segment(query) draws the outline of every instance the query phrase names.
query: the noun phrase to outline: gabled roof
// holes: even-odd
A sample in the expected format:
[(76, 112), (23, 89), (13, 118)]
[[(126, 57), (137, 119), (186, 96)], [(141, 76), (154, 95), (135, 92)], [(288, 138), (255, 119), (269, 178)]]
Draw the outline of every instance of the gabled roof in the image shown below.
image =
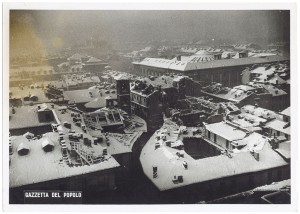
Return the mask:
[(277, 75), (276, 75), (269, 80), (267, 81), (270, 82), (272, 84), (277, 84), (275, 85), (280, 84), (286, 84), (286, 81), (282, 79), (282, 78)]
[(290, 112), (290, 107), (289, 107), (285, 109), (281, 112), (280, 111), (281, 114), (286, 116), (290, 116), (291, 110)]
[(85, 63), (98, 63), (103, 61), (99, 59), (94, 57), (90, 57), (88, 61)]
[(263, 87), (270, 93), (274, 96), (277, 96), (286, 95), (288, 94), (284, 91), (283, 90), (271, 85), (262, 84)]
[(82, 55), (77, 53), (68, 58), (68, 60), (81, 61), (83, 57), (86, 57), (86, 55)]

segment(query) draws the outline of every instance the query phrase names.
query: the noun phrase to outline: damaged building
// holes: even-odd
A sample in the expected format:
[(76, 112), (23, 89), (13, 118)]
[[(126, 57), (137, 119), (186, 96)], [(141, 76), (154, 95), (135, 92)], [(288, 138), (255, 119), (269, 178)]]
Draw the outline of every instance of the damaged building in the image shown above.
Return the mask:
[[(207, 124), (204, 129), (182, 127), (166, 121), (163, 127), (155, 132), (143, 149), (141, 154), (140, 159), (144, 173), (153, 184), (153, 188), (149, 191), (153, 196), (158, 198), (164, 203), (177, 203), (182, 199), (181, 194), (190, 195), (184, 199), (186, 203), (192, 203), (196, 200), (206, 201), (217, 196), (219, 197), (247, 190), (255, 187), (290, 178), (290, 170), (289, 163), (271, 147), (267, 138), (257, 133), (253, 133), (249, 134), (241, 129), (239, 129), (223, 122), (210, 124)], [(191, 151), (197, 154), (190, 153)], [(194, 143), (187, 143), (190, 141)]]

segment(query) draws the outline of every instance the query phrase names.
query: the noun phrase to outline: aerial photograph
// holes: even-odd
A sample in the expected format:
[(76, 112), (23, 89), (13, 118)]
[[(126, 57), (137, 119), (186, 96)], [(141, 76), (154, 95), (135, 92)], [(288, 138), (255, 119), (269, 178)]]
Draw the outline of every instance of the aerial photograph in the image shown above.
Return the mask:
[(9, 173), (8, 204), (148, 205), (193, 204), (200, 207), (210, 204), (291, 204), (292, 187), (291, 182), (291, 130), (290, 10), (86, 10), (72, 10), (16, 9), (9, 11), (9, 70), (3, 72), (9, 73), (9, 102), (9, 115), (3, 115), (10, 123), (3, 129), (9, 136), (3, 151)]

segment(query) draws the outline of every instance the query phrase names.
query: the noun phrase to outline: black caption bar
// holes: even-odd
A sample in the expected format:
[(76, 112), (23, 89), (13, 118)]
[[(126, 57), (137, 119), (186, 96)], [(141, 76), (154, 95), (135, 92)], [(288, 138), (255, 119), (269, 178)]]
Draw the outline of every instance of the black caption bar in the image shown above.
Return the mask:
[(80, 191), (74, 191), (46, 190), (25, 190), (24, 193), (24, 203), (27, 204), (82, 204), (82, 192)]

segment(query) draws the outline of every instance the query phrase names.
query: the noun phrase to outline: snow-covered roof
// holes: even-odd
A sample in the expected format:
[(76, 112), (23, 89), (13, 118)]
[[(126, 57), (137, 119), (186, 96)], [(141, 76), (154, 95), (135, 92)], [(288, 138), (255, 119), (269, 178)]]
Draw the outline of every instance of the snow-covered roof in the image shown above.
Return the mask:
[(25, 136), (27, 138), (33, 138), (34, 136), (34, 134), (29, 132), (27, 132), (24, 134), (22, 135)]
[(239, 152), (246, 152), (251, 151), (258, 152), (262, 150), (266, 143), (268, 143), (268, 139), (264, 136), (255, 132), (253, 132), (244, 138), (239, 140), (233, 141), (232, 144), (237, 145), (244, 145), (246, 146), (239, 150)]
[(161, 88), (169, 88), (173, 87), (173, 81), (177, 81), (182, 78), (184, 78), (184, 76), (174, 76), (174, 77), (163, 75), (158, 77), (157, 77), (153, 80), (152, 80), (149, 78), (148, 77), (142, 78), (139, 80), (146, 82), (146, 85), (150, 85), (150, 84), (155, 87), (161, 86)]
[(200, 49), (196, 48), (193, 48), (189, 47), (191, 48), (181, 48), (180, 50), (181, 52), (190, 53), (195, 53)]
[(63, 83), (67, 85), (68, 86), (74, 86), (83, 84), (94, 83), (99, 83), (101, 82), (98, 76), (92, 76), (78, 75), (72, 74), (74, 75), (64, 75), (63, 78)]
[(87, 57), (87, 55), (82, 55), (77, 53), (68, 58), (68, 60), (81, 61), (83, 57)]
[(114, 155), (126, 153), (130, 153), (132, 152), (132, 148), (134, 144), (140, 136), (141, 136), (142, 132), (134, 132), (129, 134), (109, 133), (107, 134), (107, 138), (109, 142), (109, 146), (104, 143), (103, 142), (103, 146), (105, 145), (109, 154)]
[(246, 136), (246, 132), (243, 131), (239, 129), (224, 122), (220, 122), (218, 123), (206, 124), (205, 127), (207, 130), (225, 139), (230, 141), (237, 140), (244, 138)]
[(85, 63), (99, 63), (103, 61), (99, 59), (94, 57), (90, 57), (88, 61)]
[(268, 80), (268, 82), (272, 84), (277, 84), (275, 85), (280, 84), (286, 84), (286, 81), (282, 79), (282, 78), (277, 75), (275, 75), (275, 76)]
[(38, 112), (45, 111), (51, 111), (46, 103), (45, 103), (38, 105), (39, 107)]
[[(156, 140), (157, 131), (149, 140), (142, 150), (140, 159), (143, 170), (145, 174), (153, 183), (157, 188), (161, 191), (182, 187), (193, 184), (207, 181), (231, 176), (259, 171), (287, 165), (287, 164), (280, 155), (273, 151), (269, 144), (266, 142), (259, 152), (260, 156), (258, 161), (248, 152), (233, 153), (231, 159), (225, 155), (222, 155), (195, 160), (188, 154), (185, 151), (172, 148), (161, 143), (159, 144), (159, 148), (154, 148), (158, 141)], [(174, 183), (172, 180), (175, 176), (183, 176), (183, 183)], [(153, 166), (157, 167), (157, 177), (153, 178)], [(183, 157), (180, 157), (176, 154), (179, 152), (183, 153)], [(184, 162), (189, 166), (186, 170), (184, 166)], [(171, 133), (172, 138), (178, 138), (174, 136), (174, 132)], [(170, 130), (172, 126), (166, 126)], [(165, 125), (162, 129), (166, 129)]]
[(106, 106), (106, 98), (107, 100), (109, 96), (111, 100), (112, 99), (117, 99), (117, 96), (114, 94), (113, 96), (112, 94), (108, 96), (103, 96), (105, 95), (101, 96), (103, 97), (99, 96), (93, 100), (85, 104), (85, 107), (88, 108), (92, 108), (97, 109), (102, 108)]
[(291, 110), (290, 112), (290, 107), (289, 107), (285, 109), (281, 112), (280, 111), (281, 114), (286, 116), (290, 116)]
[[(70, 104), (75, 103), (87, 103), (93, 101), (91, 104), (91, 106), (98, 105), (98, 104), (103, 105), (103, 102), (105, 102), (105, 97), (109, 96), (116, 97), (116, 94), (110, 92), (114, 91), (116, 90), (107, 90), (94, 88), (92, 89), (75, 90), (71, 91), (64, 91), (63, 94), (66, 100), (68, 100)], [(110, 93), (105, 93), (105, 92), (109, 92)], [(102, 92), (102, 97), (101, 95)]]
[(270, 122), (266, 124), (266, 128), (267, 127), (274, 130), (282, 132), (282, 133), (290, 135), (290, 125), (287, 125), (287, 122), (282, 121), (278, 120), (274, 120), (270, 121)]
[(238, 115), (231, 115), (232, 118), (233, 116), (232, 122), (233, 122), (237, 124), (241, 127), (246, 129), (250, 131), (253, 130), (251, 131), (258, 130), (254, 127), (259, 127), (261, 122), (266, 122), (267, 120), (263, 118), (253, 114), (243, 112)]
[(291, 148), (290, 141), (284, 141), (286, 142), (279, 143), (277, 150), (276, 148), (275, 150), (280, 154), (287, 159), (290, 159), (291, 157)]
[(243, 112), (245, 112), (250, 114), (255, 115), (259, 117), (267, 119), (267, 118), (271, 119), (275, 118), (279, 120), (282, 120), (282, 116), (281, 116), (277, 113), (273, 111), (259, 107), (258, 107), (251, 105), (246, 105), (241, 108), (242, 113)]
[(143, 65), (147, 66), (167, 69), (174, 70), (183, 71), (198, 70), (205, 69), (222, 67), (231, 66), (239, 66), (243, 65), (256, 64), (272, 62), (280, 61), (289, 60), (288, 58), (280, 56), (269, 56), (271, 57), (262, 58), (250, 57), (234, 59), (203, 61), (194, 61), (196, 62), (190, 61), (179, 61), (172, 59), (172, 60), (160, 58), (146, 58), (143, 60), (139, 62), (133, 62), (133, 64), (139, 65)]
[(37, 107), (38, 106), (20, 106), (22, 107), (15, 108), (15, 114), (11, 114), (11, 117), (9, 123), (9, 129), (18, 129), (28, 127), (26, 128), (41, 126), (50, 125), (51, 122), (40, 122), (38, 118)]
[(287, 95), (287, 93), (283, 90), (271, 85), (268, 85), (262, 84), (263, 88), (265, 88), (268, 92), (272, 94), (272, 96), (278, 96)]
[(251, 92), (256, 89), (250, 86), (244, 85), (238, 85), (240, 86), (236, 86), (228, 91), (227, 93), (223, 94), (213, 94), (216, 96), (224, 99), (227, 100), (235, 102), (239, 102), (243, 100), (253, 94)]
[(253, 190), (254, 191), (280, 191), (280, 190), (285, 188), (288, 187), (290, 188), (291, 184), (291, 179), (287, 179), (287, 180), (280, 181), (278, 182), (274, 182), (271, 184), (258, 187)]
[(275, 67), (272, 67), (266, 70), (266, 67), (265, 66), (261, 66), (259, 67), (258, 67), (252, 70), (251, 71), (252, 74), (258, 74), (266, 76), (269, 75), (273, 74), (276, 69)]
[[(62, 154), (61, 147), (58, 142), (59, 134), (57, 133), (46, 133), (44, 137), (47, 137), (52, 139), (55, 145), (52, 151), (45, 154), (41, 148), (41, 144), (45, 141), (42, 137), (40, 140), (28, 141), (24, 136), (12, 136), (11, 141), (13, 145), (13, 148), (17, 148), (20, 144), (25, 143), (30, 145), (30, 153), (25, 156), (20, 156), (15, 152), (10, 156), (11, 160), (9, 174), (9, 184), (10, 188), (53, 180), (75, 176), (104, 170), (118, 167), (120, 166), (117, 161), (113, 158), (107, 158), (107, 160), (96, 164), (79, 166), (75, 167), (69, 167), (65, 161), (61, 161), (62, 159)], [(112, 157), (109, 154), (108, 157)]]

